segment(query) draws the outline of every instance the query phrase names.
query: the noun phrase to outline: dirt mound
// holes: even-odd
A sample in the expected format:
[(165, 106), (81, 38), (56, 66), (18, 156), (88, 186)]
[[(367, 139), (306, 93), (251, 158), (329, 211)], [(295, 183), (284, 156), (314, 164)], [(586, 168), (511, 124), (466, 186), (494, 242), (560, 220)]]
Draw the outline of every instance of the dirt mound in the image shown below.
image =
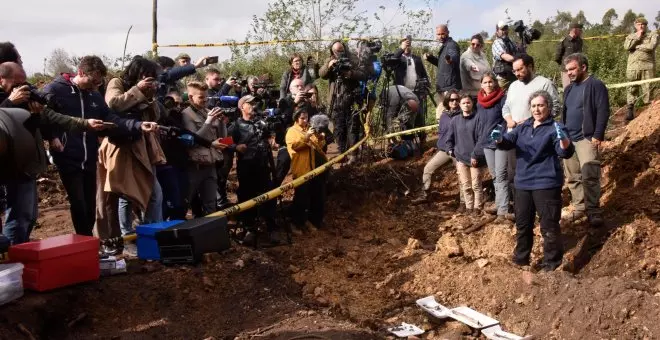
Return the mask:
[[(619, 135), (603, 148), (603, 202), (607, 223), (602, 229), (590, 229), (584, 224), (563, 227), (566, 254), (564, 269), (549, 273), (536, 272), (533, 266), (521, 268), (511, 264), (510, 257), (516, 240), (513, 224), (495, 224), (483, 216), (467, 216), (455, 213), (458, 199), (457, 178), (453, 167), (444, 167), (435, 174), (430, 203), (416, 205), (411, 198), (420, 188), (423, 165), (433, 152), (411, 161), (382, 161), (375, 164), (333, 170), (330, 178), (326, 225), (317, 232), (295, 237), (293, 245), (257, 250), (237, 247), (196, 267), (164, 267), (151, 263), (130, 262), (131, 273), (45, 294), (28, 293), (23, 299), (0, 309), (0, 338), (21, 338), (20, 326), (39, 338), (163, 338), (268, 338), (373, 339), (387, 336), (385, 327), (407, 321), (426, 329), (425, 339), (480, 339), (479, 333), (459, 323), (432, 319), (415, 305), (415, 300), (432, 294), (444, 306), (467, 305), (500, 321), (504, 329), (521, 335), (530, 333), (544, 339), (624, 338), (647, 339), (660, 337), (660, 280), (660, 233), (658, 229), (660, 104), (654, 104), (627, 126), (614, 126)], [(61, 219), (47, 218), (38, 233), (58, 232), (69, 213), (63, 210)], [(532, 261), (540, 262), (542, 238), (536, 230)]]

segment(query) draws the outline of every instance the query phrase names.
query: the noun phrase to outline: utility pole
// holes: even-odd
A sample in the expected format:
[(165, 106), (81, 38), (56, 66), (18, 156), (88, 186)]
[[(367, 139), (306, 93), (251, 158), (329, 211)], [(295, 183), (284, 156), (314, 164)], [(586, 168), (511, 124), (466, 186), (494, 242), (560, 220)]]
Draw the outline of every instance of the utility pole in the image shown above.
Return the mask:
[(153, 57), (156, 57), (157, 53), (157, 0), (153, 0), (152, 11), (152, 49)]

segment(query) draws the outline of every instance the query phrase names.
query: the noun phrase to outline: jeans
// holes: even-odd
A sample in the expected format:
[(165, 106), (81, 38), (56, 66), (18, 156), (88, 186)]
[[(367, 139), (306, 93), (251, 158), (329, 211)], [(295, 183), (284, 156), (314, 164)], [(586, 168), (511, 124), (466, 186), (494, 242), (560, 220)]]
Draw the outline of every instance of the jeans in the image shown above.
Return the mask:
[(460, 190), (465, 201), (466, 209), (474, 209), (481, 210), (483, 207), (483, 203), (482, 180), (484, 172), (484, 168), (475, 168), (456, 160), (456, 167), (460, 184)]
[(7, 209), (5, 212), (5, 223), (2, 231), (3, 235), (7, 237), (13, 245), (28, 242), (33, 228), (36, 222), (38, 205), (36, 180), (26, 175), (21, 175), (20, 177), (8, 182), (6, 186), (7, 192)]
[(92, 236), (95, 220), (96, 202), (95, 198), (96, 192), (96, 168), (92, 169), (68, 171), (64, 172), (60, 171), (60, 177), (67, 194), (70, 207), (71, 218), (76, 234)]
[(188, 178), (185, 169), (170, 165), (157, 166), (157, 177), (163, 193), (163, 220), (185, 220), (188, 206)]
[[(152, 192), (145, 211), (142, 215), (142, 224), (148, 224), (160, 222), (163, 220), (162, 204), (163, 200), (163, 196), (162, 189), (158, 181), (156, 168), (153, 167), (154, 180)], [(133, 203), (120, 196), (118, 206), (119, 222), (122, 235), (134, 233), (135, 231), (132, 225), (132, 211)]]
[(495, 193), (495, 201), (497, 208), (497, 215), (503, 215), (508, 213), (508, 206), (510, 198), (509, 195), (508, 168), (508, 151), (496, 149), (489, 149), (485, 148), (484, 152), (489, 171), (494, 183)]
[(437, 169), (451, 161), (452, 159), (445, 151), (439, 150), (428, 162), (424, 167), (422, 180), (423, 184), (423, 190), (427, 192), (430, 188), (432, 175)]
[(556, 268), (561, 264), (563, 255), (563, 247), (561, 237), (560, 223), (562, 202), (561, 199), (561, 187), (557, 188), (536, 190), (516, 190), (515, 205), (516, 228), (517, 232), (516, 237), (517, 241), (514, 252), (514, 262), (523, 265), (529, 264), (533, 244), (534, 236), (533, 230), (535, 222), (536, 213), (538, 212), (540, 219), (540, 223), (541, 233), (543, 237), (543, 251), (544, 253), (543, 264), (552, 269)]
[(601, 165), (599, 151), (592, 145), (590, 141), (584, 139), (577, 142), (573, 142), (575, 148), (575, 152), (571, 158), (564, 160), (564, 168), (568, 186), (570, 190), (572, 198), (572, 203), (576, 211), (586, 211), (587, 215), (601, 214), (600, 202), (601, 190), (600, 182), (601, 172)]

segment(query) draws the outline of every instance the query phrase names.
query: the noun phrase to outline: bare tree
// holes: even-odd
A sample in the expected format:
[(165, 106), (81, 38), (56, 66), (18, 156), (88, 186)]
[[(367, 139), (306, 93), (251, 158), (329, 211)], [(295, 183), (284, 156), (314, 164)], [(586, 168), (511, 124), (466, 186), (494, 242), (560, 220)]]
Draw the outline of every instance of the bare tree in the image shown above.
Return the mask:
[(50, 58), (48, 58), (47, 65), (47, 69), (49, 73), (53, 75), (57, 75), (61, 73), (69, 73), (73, 71), (72, 60), (69, 54), (63, 49), (57, 48), (51, 52)]

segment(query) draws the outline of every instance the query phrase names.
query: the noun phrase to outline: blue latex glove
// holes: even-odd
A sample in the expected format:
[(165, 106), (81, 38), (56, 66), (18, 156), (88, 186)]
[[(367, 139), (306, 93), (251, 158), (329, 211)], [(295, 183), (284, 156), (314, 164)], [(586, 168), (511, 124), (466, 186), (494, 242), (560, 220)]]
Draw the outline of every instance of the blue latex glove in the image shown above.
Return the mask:
[(181, 140), (184, 145), (190, 147), (194, 146), (195, 142), (194, 141), (194, 136), (193, 136), (189, 134), (184, 134), (180, 136), (179, 135), (178, 139)]
[(554, 123), (554, 124), (557, 136), (557, 140), (562, 140), (566, 138), (567, 138), (567, 136), (563, 129), (561, 128), (557, 122)]
[(502, 134), (503, 126), (500, 124), (498, 124), (492, 131), (490, 135), (490, 140), (493, 141), (499, 142), (502, 138)]

